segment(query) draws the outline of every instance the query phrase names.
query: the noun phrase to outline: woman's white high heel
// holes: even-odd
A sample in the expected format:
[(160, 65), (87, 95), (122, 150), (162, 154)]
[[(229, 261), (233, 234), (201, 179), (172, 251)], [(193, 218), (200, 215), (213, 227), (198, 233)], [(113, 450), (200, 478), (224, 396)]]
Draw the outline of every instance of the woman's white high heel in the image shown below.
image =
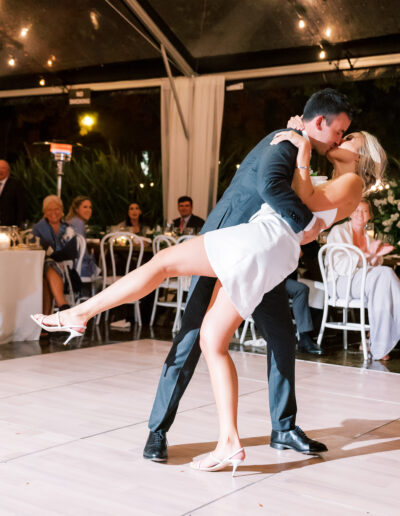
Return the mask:
[(232, 458), (240, 452), (244, 451), (243, 447), (234, 452), (229, 456), (221, 460), (214, 456), (212, 452), (210, 452), (210, 456), (216, 463), (215, 465), (207, 467), (200, 467), (200, 461), (192, 462), (190, 463), (191, 468), (197, 470), (202, 471), (206, 471), (210, 472), (222, 470), (226, 467), (231, 465), (233, 469), (232, 472), (232, 477), (234, 477), (238, 466), (245, 461), (242, 459), (236, 459)]
[[(30, 316), (33, 321), (37, 324), (44, 330), (48, 332), (66, 332), (70, 334), (66, 340), (65, 339), (64, 345), (67, 345), (70, 341), (72, 339), (76, 337), (81, 337), (86, 329), (86, 326), (78, 325), (62, 325), (60, 319), (60, 312), (57, 312), (57, 325), (53, 326), (46, 325), (43, 321), (44, 318), (48, 316), (41, 314), (39, 320), (32, 315)], [(84, 331), (78, 331), (74, 328), (78, 328)]]

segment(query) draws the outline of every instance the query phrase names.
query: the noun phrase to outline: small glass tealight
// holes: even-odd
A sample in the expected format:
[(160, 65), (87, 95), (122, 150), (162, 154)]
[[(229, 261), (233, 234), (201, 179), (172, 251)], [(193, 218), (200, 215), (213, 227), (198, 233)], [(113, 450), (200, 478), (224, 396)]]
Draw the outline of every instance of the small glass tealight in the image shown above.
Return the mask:
[(9, 227), (5, 226), (0, 226), (0, 250), (10, 249), (10, 231)]

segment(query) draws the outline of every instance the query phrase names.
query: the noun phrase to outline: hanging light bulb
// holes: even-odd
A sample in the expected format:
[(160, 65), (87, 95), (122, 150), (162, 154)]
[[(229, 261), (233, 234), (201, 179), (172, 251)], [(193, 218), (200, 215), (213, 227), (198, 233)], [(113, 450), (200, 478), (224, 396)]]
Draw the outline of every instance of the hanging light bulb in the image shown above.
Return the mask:
[(23, 27), (20, 32), (20, 37), (26, 37), (27, 33), (28, 33), (29, 29), (28, 27)]
[(330, 37), (332, 33), (332, 29), (329, 27), (327, 27), (325, 31), (325, 35), (329, 38)]
[(321, 59), (321, 60), (326, 58), (326, 54), (325, 50), (322, 49), (319, 53), (319, 59)]
[(47, 62), (47, 66), (52, 67), (53, 63), (54, 62), (50, 59), (48, 59)]
[(45, 86), (46, 83), (44, 78), (41, 78), (39, 81), (39, 85), (41, 86)]
[(301, 29), (304, 29), (306, 25), (305, 21), (302, 19), (300, 19), (298, 23), (298, 27)]
[(8, 64), (9, 66), (14, 67), (16, 63), (16, 61), (12, 56), (10, 59), (9, 57)]

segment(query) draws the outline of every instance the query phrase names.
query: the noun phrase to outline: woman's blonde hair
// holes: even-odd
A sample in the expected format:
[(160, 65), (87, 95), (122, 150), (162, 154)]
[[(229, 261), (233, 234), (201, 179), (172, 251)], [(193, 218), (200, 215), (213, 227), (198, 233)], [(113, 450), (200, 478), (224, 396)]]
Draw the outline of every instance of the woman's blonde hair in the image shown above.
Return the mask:
[(79, 195), (72, 200), (71, 206), (66, 217), (67, 221), (76, 216), (80, 218), (81, 218), (78, 213), (78, 210), (81, 205), (84, 201), (90, 201), (89, 197), (83, 195)]
[(361, 139), (361, 145), (358, 151), (360, 156), (357, 166), (357, 173), (362, 179), (364, 183), (364, 189), (363, 194), (367, 193), (375, 184), (381, 182), (383, 177), (387, 162), (386, 154), (384, 150), (376, 137), (365, 131), (361, 131), (355, 134)]
[(43, 214), (44, 213), (46, 212), (49, 205), (49, 204), (56, 203), (61, 209), (63, 212), (63, 203), (61, 199), (58, 196), (54, 195), (48, 195), (50, 196), (46, 196), (43, 200), (42, 207)]

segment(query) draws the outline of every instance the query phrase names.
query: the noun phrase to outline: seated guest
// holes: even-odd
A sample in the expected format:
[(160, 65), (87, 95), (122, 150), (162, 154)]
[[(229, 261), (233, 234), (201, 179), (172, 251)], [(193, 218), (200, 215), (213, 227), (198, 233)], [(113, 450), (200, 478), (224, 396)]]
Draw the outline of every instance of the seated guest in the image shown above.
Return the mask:
[[(92, 214), (92, 204), (90, 200), (87, 196), (80, 195), (74, 198), (69, 211), (66, 217), (66, 220), (76, 233), (81, 235), (86, 238), (86, 226)], [(82, 262), (81, 277), (91, 277), (98, 274), (100, 271), (95, 262), (94, 256), (86, 251)]]
[(20, 227), (25, 219), (25, 191), (22, 183), (17, 179), (10, 176), (10, 168), (8, 162), (4, 160), (0, 160), (0, 225), (9, 226), (15, 225)]
[[(366, 278), (365, 289), (370, 327), (370, 350), (374, 359), (379, 360), (388, 360), (390, 352), (396, 345), (400, 338), (400, 281), (390, 267), (382, 266), (383, 256), (393, 250), (393, 246), (381, 242), (369, 237), (365, 229), (365, 225), (371, 218), (372, 210), (368, 200), (363, 199), (347, 221), (332, 228), (327, 239), (328, 243), (347, 243), (359, 247), (364, 253), (367, 259), (368, 267)], [(352, 285), (351, 294), (356, 298), (360, 296), (361, 276), (360, 270), (355, 273)], [(344, 295), (346, 279), (343, 277), (343, 292), (340, 291), (340, 281), (338, 287), (340, 295)], [(360, 267), (356, 255), (354, 267)], [(340, 269), (340, 263), (334, 266)]]
[(80, 195), (74, 198), (72, 202), (68, 213), (66, 217), (66, 221), (72, 226), (76, 233), (86, 237), (86, 229), (85, 227), (91, 217), (92, 213), (92, 204), (90, 200), (87, 196)]
[(43, 312), (50, 315), (54, 298), (60, 310), (68, 308), (69, 306), (64, 295), (64, 271), (63, 266), (60, 262), (67, 260), (73, 260), (77, 258), (77, 248), (75, 232), (67, 223), (62, 220), (63, 214), (63, 204), (60, 198), (55, 195), (49, 195), (43, 201), (43, 218), (33, 226), (33, 233), (35, 237), (39, 237), (41, 246), (46, 250), (46, 256), (44, 266), (43, 297)]
[(173, 220), (173, 224), (175, 228), (179, 233), (183, 233), (184, 229), (194, 228), (194, 233), (198, 233), (203, 225), (205, 221), (201, 218), (197, 216), (192, 213), (193, 209), (193, 202), (191, 197), (187, 196), (181, 196), (178, 200), (178, 210), (181, 216)]
[(135, 202), (129, 204), (127, 215), (126, 219), (118, 224), (114, 229), (118, 231), (124, 229), (140, 236), (146, 236), (149, 228), (142, 223), (140, 218), (142, 214), (139, 204)]

